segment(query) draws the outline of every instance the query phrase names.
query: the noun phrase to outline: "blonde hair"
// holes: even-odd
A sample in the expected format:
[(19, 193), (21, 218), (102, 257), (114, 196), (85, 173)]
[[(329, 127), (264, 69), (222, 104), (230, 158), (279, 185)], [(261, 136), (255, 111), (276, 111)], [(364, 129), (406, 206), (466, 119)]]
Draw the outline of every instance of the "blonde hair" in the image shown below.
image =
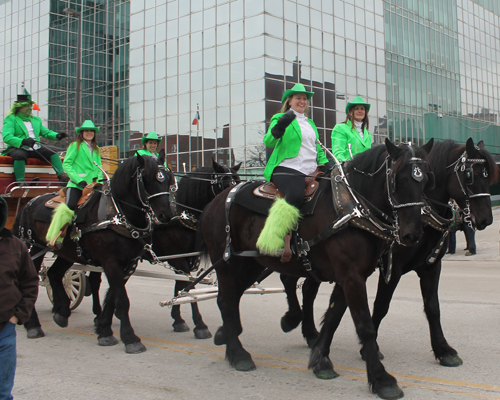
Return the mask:
[[(289, 96), (288, 96), (285, 101), (282, 105), (279, 111), (279, 113), (286, 113), (289, 109), (290, 111), (290, 106), (289, 101), (292, 99), (293, 95)], [(308, 116), (309, 103), (309, 99), (308, 98), (306, 108), (304, 112), (304, 114), (307, 118)]]

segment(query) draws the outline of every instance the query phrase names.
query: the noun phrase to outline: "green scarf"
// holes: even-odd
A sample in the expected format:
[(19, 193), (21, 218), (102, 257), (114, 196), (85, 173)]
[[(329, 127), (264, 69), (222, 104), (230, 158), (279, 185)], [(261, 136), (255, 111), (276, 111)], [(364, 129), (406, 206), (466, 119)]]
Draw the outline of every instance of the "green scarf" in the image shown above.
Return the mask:
[(30, 122), (31, 120), (31, 116), (32, 115), (28, 116), (22, 113), (18, 112), (17, 114), (16, 112), (16, 116), (17, 116), (21, 119), (26, 122)]

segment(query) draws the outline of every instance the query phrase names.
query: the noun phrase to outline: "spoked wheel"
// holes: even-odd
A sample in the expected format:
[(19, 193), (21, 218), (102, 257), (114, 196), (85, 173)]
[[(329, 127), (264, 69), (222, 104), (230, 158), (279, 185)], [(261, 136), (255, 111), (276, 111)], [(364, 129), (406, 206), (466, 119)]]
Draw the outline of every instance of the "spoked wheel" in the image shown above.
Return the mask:
[[(79, 306), (83, 299), (85, 295), (86, 289), (86, 276), (84, 272), (70, 269), (66, 273), (63, 278), (63, 285), (68, 296), (70, 300), (70, 309), (73, 310)], [(49, 299), (53, 304), (53, 298), (52, 289), (47, 279), (46, 291)]]

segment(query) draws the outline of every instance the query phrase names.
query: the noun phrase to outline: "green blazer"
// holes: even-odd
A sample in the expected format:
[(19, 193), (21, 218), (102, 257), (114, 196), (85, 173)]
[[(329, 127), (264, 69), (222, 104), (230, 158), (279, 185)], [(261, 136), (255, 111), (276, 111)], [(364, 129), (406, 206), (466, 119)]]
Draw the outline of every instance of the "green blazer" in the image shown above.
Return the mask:
[[(274, 168), (280, 164), (284, 159), (291, 158), (298, 156), (302, 143), (302, 135), (298, 121), (295, 118), (290, 125), (286, 129), (283, 137), (279, 139), (275, 139), (270, 130), (277, 124), (278, 120), (284, 113), (277, 113), (271, 118), (271, 122), (268, 130), (263, 140), (265, 145), (274, 149), (268, 161), (264, 172), (264, 176), (266, 180), (270, 181)], [(317, 156), (316, 160), (319, 165), (327, 164), (328, 160), (324, 152), (319, 144), (317, 144)], [(311, 125), (316, 134), (316, 138), (319, 139), (319, 135), (316, 126), (312, 120), (308, 119), (309, 124)]]
[(83, 189), (77, 185), (80, 181), (86, 181), (88, 185), (95, 179), (99, 180), (103, 179), (103, 175), (99, 168), (93, 164), (94, 161), (100, 166), (102, 167), (100, 152), (94, 150), (91, 154), (86, 143), (81, 143), (79, 147), (76, 141), (69, 145), (66, 155), (64, 158), (63, 165), (64, 171), (68, 174), (70, 181), (68, 182), (67, 187), (73, 187)]
[[(1, 155), (7, 155), (11, 148), (20, 148), (23, 139), (29, 138), (28, 130), (22, 119), (16, 115), (12, 114), (5, 118), (2, 133), (4, 143), (8, 145), (6, 149)], [(30, 121), (32, 125), (35, 136), (35, 140), (39, 141), (39, 136), (52, 140), (57, 140), (56, 136), (58, 133), (43, 126), (40, 118), (36, 116), (31, 116)]]
[(351, 159), (351, 156), (349, 152), (349, 143), (351, 146), (351, 151), (353, 156), (371, 148), (372, 142), (372, 136), (365, 127), (364, 130), (364, 135), (362, 139), (356, 128), (353, 128), (351, 121), (349, 120), (345, 123), (336, 124), (332, 132), (331, 138), (332, 142), (332, 152), (339, 161), (343, 161)]

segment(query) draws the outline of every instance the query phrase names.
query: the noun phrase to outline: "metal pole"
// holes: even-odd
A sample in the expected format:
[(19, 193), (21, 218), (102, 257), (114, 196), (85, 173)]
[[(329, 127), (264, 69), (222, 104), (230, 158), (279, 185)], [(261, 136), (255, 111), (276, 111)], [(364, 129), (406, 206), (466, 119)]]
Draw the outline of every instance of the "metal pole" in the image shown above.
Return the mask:
[(81, 90), (81, 51), (82, 29), (82, 17), (81, 13), (78, 13), (78, 21), (77, 42), (78, 40), (77, 47), (77, 54), (76, 77), (76, 91), (75, 112), (75, 126), (80, 126), (80, 112)]

